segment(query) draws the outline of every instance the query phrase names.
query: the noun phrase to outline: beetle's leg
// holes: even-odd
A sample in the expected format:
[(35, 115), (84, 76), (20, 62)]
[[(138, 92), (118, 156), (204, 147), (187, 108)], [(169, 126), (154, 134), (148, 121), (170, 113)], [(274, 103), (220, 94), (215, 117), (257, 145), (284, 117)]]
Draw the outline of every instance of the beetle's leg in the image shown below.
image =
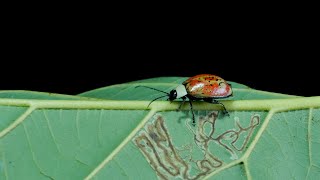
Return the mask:
[(223, 108), (223, 113), (227, 115), (228, 116), (230, 116), (223, 103), (220, 102), (214, 99), (205, 99), (205, 101), (210, 103), (217, 104), (221, 105)]
[(230, 116), (223, 103), (222, 103), (218, 101), (213, 99), (213, 103), (218, 104), (222, 106), (224, 110), (223, 113), (228, 115), (229, 116)]
[(182, 98), (182, 100), (183, 100), (179, 106), (180, 107), (176, 110), (179, 111), (180, 111), (182, 106), (185, 102), (186, 101), (186, 97), (184, 96), (180, 98)]
[(193, 122), (192, 123), (194, 127), (195, 125), (195, 116), (193, 110), (192, 101), (193, 100), (189, 99), (190, 108), (193, 116)]

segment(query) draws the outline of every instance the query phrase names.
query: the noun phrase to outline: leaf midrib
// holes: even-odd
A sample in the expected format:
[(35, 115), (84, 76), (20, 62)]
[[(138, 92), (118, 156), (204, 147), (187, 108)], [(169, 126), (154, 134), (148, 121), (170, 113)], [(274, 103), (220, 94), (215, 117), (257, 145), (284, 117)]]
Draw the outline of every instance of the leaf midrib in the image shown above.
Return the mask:
[[(75, 109), (139, 109), (145, 110), (154, 108), (158, 110), (173, 110), (177, 109), (180, 104), (179, 102), (160, 101), (154, 102), (148, 109), (147, 107), (150, 101), (139, 101), (117, 100), (85, 100), (81, 101), (77, 100), (38, 100), (30, 99), (32, 100), (24, 99), (0, 99), (0, 105), (19, 106), (27, 107), (32, 106), (35, 108), (48, 108), (52, 109), (56, 108)], [(280, 99), (254, 100), (220, 100), (225, 105), (227, 109), (232, 110), (270, 110), (271, 108), (275, 108), (280, 107), (284, 109), (290, 110), (298, 108), (306, 108), (315, 107), (320, 105), (320, 95), (315, 97), (304, 97), (300, 98)], [(203, 102), (194, 102), (194, 110), (205, 110), (216, 109), (220, 105), (211, 104)], [(188, 110), (189, 108), (186, 104), (183, 108), (184, 110)]]

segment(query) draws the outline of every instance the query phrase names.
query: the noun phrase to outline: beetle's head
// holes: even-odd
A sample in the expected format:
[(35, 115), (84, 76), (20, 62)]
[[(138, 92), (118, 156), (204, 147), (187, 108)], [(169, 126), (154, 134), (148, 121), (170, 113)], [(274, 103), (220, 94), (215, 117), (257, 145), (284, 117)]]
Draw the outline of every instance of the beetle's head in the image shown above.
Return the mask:
[(176, 99), (177, 97), (177, 91), (174, 89), (170, 91), (168, 100), (172, 101)]

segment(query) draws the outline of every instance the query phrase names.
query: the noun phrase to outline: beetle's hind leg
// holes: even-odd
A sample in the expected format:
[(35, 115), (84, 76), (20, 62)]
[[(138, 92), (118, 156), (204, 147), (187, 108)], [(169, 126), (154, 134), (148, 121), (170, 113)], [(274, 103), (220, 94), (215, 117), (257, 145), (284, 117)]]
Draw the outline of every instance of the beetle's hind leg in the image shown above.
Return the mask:
[(222, 106), (223, 110), (223, 113), (227, 115), (228, 116), (230, 116), (223, 103), (220, 102), (212, 98), (207, 98), (202, 100), (205, 100), (203, 101), (214, 104), (218, 104)]

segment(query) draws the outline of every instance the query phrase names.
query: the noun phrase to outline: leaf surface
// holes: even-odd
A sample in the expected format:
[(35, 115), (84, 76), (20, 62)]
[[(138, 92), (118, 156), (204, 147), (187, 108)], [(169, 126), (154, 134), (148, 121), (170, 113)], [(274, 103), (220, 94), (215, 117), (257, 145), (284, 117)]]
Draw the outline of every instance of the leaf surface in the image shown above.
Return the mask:
[(232, 83), (234, 90), (234, 97), (222, 101), (230, 113), (229, 117), (220, 113), (220, 106), (203, 102), (194, 102), (194, 110), (196, 117), (196, 126), (192, 126), (192, 116), (187, 102), (180, 111), (175, 111), (180, 106), (180, 102), (156, 101), (147, 108), (149, 101), (162, 94), (148, 89), (134, 87), (141, 85), (145, 85), (168, 91), (186, 79), (177, 77), (149, 79), (111, 86), (83, 93), (77, 96), (43, 94), (38, 92), (12, 91), (0, 92), (0, 179), (49, 179), (205, 179), (317, 179), (320, 175), (320, 97), (302, 97), (266, 92), (252, 89), (240, 84)]

